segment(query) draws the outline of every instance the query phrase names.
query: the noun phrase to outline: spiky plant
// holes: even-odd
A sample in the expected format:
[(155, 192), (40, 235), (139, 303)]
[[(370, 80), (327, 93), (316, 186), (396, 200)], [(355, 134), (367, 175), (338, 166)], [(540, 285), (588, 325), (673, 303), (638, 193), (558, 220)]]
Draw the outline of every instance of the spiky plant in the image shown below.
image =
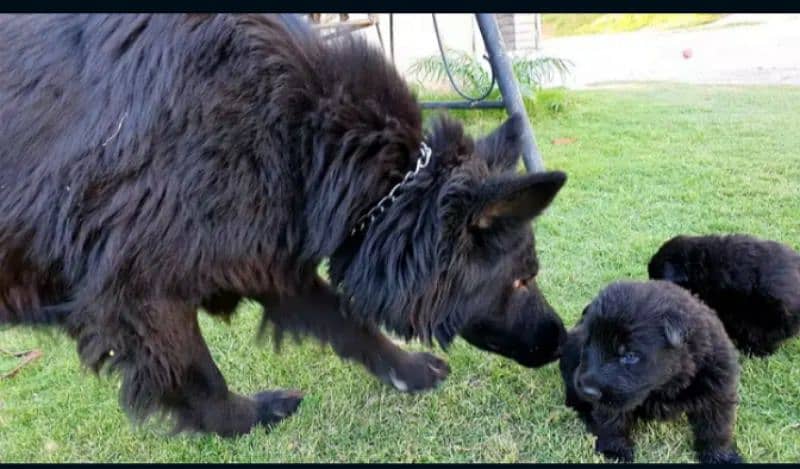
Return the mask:
[[(513, 73), (520, 84), (521, 92), (530, 97), (541, 88), (542, 84), (552, 80), (557, 76), (563, 80), (571, 71), (572, 63), (568, 60), (552, 57), (537, 57), (532, 59), (523, 57), (512, 57), (512, 64)], [(491, 85), (491, 76), (488, 70), (471, 54), (461, 51), (449, 49), (446, 52), (447, 60), (452, 77), (458, 87), (464, 92), (473, 96), (484, 92)], [(437, 54), (417, 59), (409, 68), (409, 73), (420, 81), (429, 82), (448, 82), (447, 73), (441, 56)]]

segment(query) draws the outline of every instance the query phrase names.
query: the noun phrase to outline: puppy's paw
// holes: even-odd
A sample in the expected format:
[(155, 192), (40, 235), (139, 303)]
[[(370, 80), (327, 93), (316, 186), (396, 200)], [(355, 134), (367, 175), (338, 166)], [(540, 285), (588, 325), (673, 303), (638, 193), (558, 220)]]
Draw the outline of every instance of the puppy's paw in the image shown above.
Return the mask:
[(396, 367), (390, 368), (382, 379), (399, 391), (413, 393), (433, 389), (446, 379), (450, 372), (449, 365), (443, 360), (431, 354), (423, 352), (405, 354)]
[(634, 461), (634, 448), (632, 444), (624, 438), (610, 438), (604, 439), (598, 438), (596, 444), (596, 451), (602, 454), (606, 458), (610, 460), (615, 460), (621, 462), (629, 463)]
[(722, 450), (718, 449), (716, 450), (707, 450), (700, 453), (699, 458), (700, 462), (704, 464), (734, 464), (745, 463), (736, 450), (728, 449), (730, 450)]

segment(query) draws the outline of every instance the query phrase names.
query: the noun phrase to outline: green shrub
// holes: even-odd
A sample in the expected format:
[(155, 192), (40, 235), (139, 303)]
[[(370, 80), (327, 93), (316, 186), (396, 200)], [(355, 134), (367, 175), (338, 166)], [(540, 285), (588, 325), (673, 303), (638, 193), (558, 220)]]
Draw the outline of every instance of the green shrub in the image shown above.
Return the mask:
[[(557, 76), (563, 81), (570, 72), (572, 65), (568, 60), (552, 57), (538, 57), (534, 58), (512, 57), (512, 68), (523, 96), (532, 97), (540, 89), (542, 84), (554, 80)], [(450, 72), (455, 83), (465, 94), (476, 97), (485, 92), (491, 84), (491, 74), (473, 55), (462, 51), (452, 50), (447, 50), (446, 54)], [(447, 71), (440, 55), (434, 55), (419, 59), (413, 63), (408, 72), (422, 82), (448, 83)], [(497, 97), (499, 92), (496, 88), (489, 97)]]

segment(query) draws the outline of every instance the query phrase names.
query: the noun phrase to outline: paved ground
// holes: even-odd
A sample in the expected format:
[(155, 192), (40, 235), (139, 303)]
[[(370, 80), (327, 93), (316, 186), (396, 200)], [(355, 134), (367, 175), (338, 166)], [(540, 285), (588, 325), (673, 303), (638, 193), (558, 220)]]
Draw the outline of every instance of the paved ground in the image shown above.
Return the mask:
[[(670, 31), (651, 31), (556, 38), (543, 40), (541, 54), (570, 59), (574, 64), (573, 73), (565, 84), (571, 88), (612, 85), (616, 83), (636, 81), (669, 81), (689, 83), (724, 84), (800, 85), (800, 14), (732, 14), (719, 21), (702, 27)], [(691, 57), (687, 59), (682, 55), (685, 49), (691, 49)]]

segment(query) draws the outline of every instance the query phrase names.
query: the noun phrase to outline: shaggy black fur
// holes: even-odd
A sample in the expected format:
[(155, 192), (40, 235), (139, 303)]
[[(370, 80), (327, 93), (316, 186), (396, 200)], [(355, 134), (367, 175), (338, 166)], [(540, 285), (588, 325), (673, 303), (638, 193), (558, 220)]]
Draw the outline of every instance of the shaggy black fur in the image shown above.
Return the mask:
[(668, 282), (651, 281), (647, 282), (618, 282), (609, 286), (586, 308), (580, 321), (569, 334), (560, 363), (566, 394), (566, 405), (575, 409), (590, 431), (597, 436), (596, 450), (610, 459), (633, 461), (634, 445), (629, 435), (636, 420), (672, 419), (686, 412), (694, 433), (696, 450), (701, 463), (729, 463), (741, 461), (732, 442), (736, 411), (739, 370), (736, 352), (716, 314), (686, 291)]
[(800, 255), (785, 245), (744, 235), (721, 236), (678, 236), (665, 243), (652, 258), (648, 267), (650, 278), (668, 280), (690, 290), (716, 311), (735, 345), (743, 352), (758, 356), (765, 356), (773, 353), (783, 341), (800, 333)]
[[(403, 80), (379, 51), (354, 38), (324, 44), (299, 17), (262, 15), (36, 15), (0, 17), (0, 324), (58, 324), (76, 339), (80, 359), (95, 371), (106, 365), (122, 373), (121, 402), (134, 418), (164, 409), (177, 417), (179, 427), (230, 435), (248, 432), (257, 423), (274, 423), (294, 411), (301, 399), (297, 392), (264, 392), (249, 398), (230, 393), (206, 346), (197, 323), (197, 308), (226, 317), (245, 296), (265, 305), (265, 320), (284, 330), (318, 338), (402, 391), (431, 389), (449, 374), (446, 363), (430, 354), (404, 352), (378, 331), (381, 324), (404, 336), (447, 344), (467, 326), (472, 344), (535, 365), (557, 357), (559, 343), (532, 344), (528, 331), (559, 329), (560, 321), (535, 287), (537, 264), (530, 221), (551, 203), (567, 177), (559, 172), (517, 176), (520, 119), (514, 118), (486, 138), (473, 142), (456, 122), (441, 118), (425, 138), (419, 107)], [(355, 222), (414, 166), (423, 137), (433, 150), (431, 162), (380, 219), (357, 238), (348, 236)], [(329, 257), (333, 286), (316, 276), (317, 265)], [(473, 332), (492, 328), (492, 338)]]
[[(512, 295), (507, 308), (511, 311), (519, 311), (525, 314), (497, 314), (486, 316), (481, 316), (467, 324), (459, 333), (462, 337), (479, 348), (506, 356), (527, 367), (538, 367), (556, 360), (560, 355), (562, 346), (566, 339), (567, 333), (559, 316), (549, 313), (552, 309), (537, 288), (535, 282), (530, 282), (527, 288), (518, 288)], [(530, 314), (538, 320), (530, 320)]]

